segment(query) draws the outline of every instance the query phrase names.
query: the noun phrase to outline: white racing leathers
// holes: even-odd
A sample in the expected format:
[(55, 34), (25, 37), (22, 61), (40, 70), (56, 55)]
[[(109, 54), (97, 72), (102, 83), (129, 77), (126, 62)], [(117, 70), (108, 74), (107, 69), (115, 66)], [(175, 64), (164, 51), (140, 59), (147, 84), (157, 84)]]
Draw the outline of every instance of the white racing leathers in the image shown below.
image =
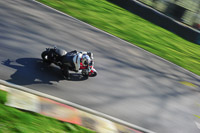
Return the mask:
[(75, 71), (78, 72), (80, 68), (80, 64), (83, 54), (87, 54), (87, 52), (80, 52), (76, 54), (73, 58), (73, 62), (75, 66)]

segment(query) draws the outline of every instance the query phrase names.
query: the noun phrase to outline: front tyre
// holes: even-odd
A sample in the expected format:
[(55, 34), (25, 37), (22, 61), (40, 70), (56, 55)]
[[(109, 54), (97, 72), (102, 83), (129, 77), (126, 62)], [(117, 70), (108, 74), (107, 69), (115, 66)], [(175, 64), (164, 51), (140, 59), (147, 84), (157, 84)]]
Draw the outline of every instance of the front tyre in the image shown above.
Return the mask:
[(93, 77), (97, 76), (97, 72), (93, 72), (91, 75), (91, 77)]

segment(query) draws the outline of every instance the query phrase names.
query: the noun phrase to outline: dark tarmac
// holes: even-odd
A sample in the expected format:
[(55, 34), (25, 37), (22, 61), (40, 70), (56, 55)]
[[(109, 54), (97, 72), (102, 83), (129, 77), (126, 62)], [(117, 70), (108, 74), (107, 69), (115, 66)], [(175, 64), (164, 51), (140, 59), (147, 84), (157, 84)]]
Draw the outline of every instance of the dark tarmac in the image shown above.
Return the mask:
[[(55, 96), (112, 116), (153, 131), (161, 133), (197, 133), (200, 131), (194, 123), (200, 121), (194, 115), (200, 115), (200, 107), (196, 104), (200, 104), (199, 96), (200, 88), (199, 77), (179, 67), (141, 49), (137, 47), (103, 32), (95, 28), (81, 22), (69, 16), (66, 16), (48, 8), (38, 4), (30, 0), (0, 0), (0, 68), (0, 78), (9, 82), (24, 86), (41, 92)], [(41, 61), (40, 53), (47, 47), (55, 46), (71, 51), (75, 49), (79, 51), (90, 51), (94, 53), (95, 63), (95, 68), (98, 72), (97, 77), (87, 79), (87, 80), (80, 78), (76, 73), (71, 80), (64, 80), (60, 71), (56, 66), (45, 66)]]

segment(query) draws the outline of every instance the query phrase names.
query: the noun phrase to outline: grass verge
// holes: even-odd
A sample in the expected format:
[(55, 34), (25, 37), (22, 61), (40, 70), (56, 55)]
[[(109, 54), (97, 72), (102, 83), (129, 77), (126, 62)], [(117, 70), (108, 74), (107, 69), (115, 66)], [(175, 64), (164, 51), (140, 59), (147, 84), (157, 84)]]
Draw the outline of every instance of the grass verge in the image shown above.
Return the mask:
[(96, 27), (114, 35), (138, 46), (157, 55), (174, 63), (199, 75), (200, 75), (200, 46), (185, 40), (178, 36), (168, 31), (145, 20), (140, 17), (129, 12), (105, 0), (37, 0), (43, 3), (77, 18)]
[(95, 131), (92, 131), (83, 127), (76, 125), (59, 121), (55, 119), (43, 116), (39, 114), (35, 113), (22, 111), (5, 105), (3, 104), (6, 102), (6, 98), (7, 92), (3, 91), (0, 90), (0, 133), (11, 133), (15, 132), (20, 133), (39, 133), (37, 132), (43, 133), (47, 133), (45, 132), (52, 133), (64, 133), (68, 132), (73, 133), (85, 133), (85, 132), (89, 133), (93, 133)]

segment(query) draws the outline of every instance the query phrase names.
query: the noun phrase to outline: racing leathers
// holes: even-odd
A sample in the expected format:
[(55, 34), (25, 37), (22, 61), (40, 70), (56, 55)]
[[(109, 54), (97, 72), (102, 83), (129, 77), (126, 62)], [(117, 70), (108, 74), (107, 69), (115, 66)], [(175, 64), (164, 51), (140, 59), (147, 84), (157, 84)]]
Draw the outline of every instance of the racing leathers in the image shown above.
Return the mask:
[(88, 56), (88, 52), (77, 52), (77, 54), (73, 57), (73, 61), (75, 68), (74, 68), (76, 73), (77, 72), (79, 71), (81, 67), (81, 62), (83, 66), (88, 66), (88, 65), (91, 61), (90, 57)]

